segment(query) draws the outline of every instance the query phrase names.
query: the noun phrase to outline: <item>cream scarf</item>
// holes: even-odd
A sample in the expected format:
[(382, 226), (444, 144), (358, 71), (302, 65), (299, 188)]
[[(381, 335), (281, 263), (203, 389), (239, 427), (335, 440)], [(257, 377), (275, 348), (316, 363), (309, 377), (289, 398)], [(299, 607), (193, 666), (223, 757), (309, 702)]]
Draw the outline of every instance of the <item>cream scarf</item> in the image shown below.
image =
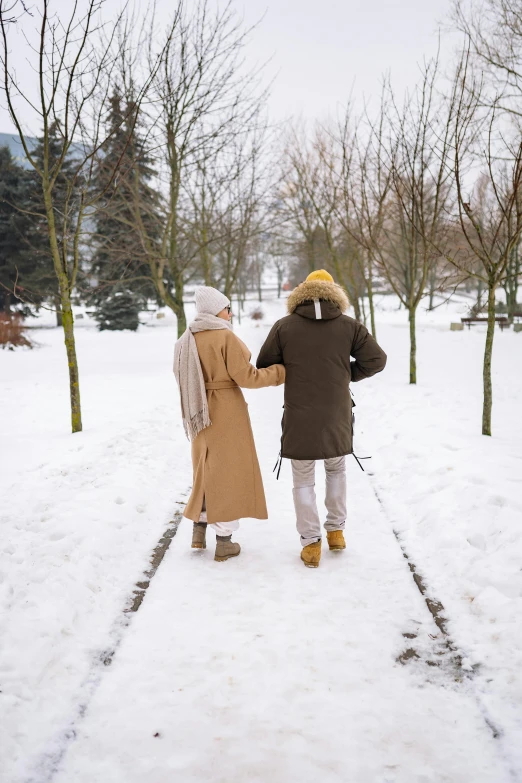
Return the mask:
[(193, 335), (198, 332), (230, 328), (230, 322), (218, 317), (205, 313), (201, 313), (190, 323), (187, 329), (175, 344), (174, 361), (174, 372), (180, 391), (180, 395), (182, 416), (185, 432), (189, 440), (193, 440), (200, 431), (211, 425), (209, 414), (205, 383), (195, 340)]

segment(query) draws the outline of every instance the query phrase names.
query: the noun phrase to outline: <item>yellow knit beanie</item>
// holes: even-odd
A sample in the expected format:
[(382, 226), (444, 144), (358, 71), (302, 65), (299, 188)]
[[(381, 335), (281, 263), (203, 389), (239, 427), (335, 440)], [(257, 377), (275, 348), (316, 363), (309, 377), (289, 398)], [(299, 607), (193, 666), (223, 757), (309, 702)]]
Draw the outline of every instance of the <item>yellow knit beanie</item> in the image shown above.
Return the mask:
[(334, 280), (333, 277), (324, 269), (314, 271), (307, 276), (306, 281), (313, 281), (317, 280), (321, 281), (332, 282), (333, 284)]

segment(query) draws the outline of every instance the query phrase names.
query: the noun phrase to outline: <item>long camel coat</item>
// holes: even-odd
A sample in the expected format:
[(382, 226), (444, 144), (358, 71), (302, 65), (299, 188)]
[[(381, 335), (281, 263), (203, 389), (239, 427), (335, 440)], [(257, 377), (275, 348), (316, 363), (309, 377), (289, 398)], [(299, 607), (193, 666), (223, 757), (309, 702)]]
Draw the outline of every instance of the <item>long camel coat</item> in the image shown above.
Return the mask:
[(250, 352), (244, 343), (229, 329), (199, 332), (194, 335), (206, 385), (210, 418), (213, 424), (202, 430), (192, 442), (193, 489), (184, 513), (185, 517), (194, 521), (199, 521), (204, 498), (208, 523), (226, 522), (248, 517), (262, 519), (268, 518), (263, 485), (247, 405), (240, 388), (258, 388), (281, 385), (285, 379), (285, 368), (279, 364), (259, 370), (250, 364)]

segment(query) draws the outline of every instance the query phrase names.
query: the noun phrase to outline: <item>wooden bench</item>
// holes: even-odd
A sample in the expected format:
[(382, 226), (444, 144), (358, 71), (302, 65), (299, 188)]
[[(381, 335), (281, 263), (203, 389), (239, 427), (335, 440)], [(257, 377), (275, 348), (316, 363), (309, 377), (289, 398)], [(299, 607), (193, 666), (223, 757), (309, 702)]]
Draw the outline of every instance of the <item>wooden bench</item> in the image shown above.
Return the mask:
[[(465, 318), (461, 318), (461, 322), (467, 325), (469, 330), (473, 324), (481, 324), (489, 322), (487, 317), (467, 317)], [(507, 316), (495, 316), (495, 323), (498, 323), (502, 331), (510, 326), (509, 320)]]

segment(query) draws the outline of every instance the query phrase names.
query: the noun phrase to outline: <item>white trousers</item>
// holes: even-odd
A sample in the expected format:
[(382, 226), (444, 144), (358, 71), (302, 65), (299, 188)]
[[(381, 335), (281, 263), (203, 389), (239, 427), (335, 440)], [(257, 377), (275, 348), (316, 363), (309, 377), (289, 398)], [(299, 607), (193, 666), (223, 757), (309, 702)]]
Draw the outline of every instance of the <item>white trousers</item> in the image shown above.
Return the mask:
[(228, 536), (239, 529), (239, 520), (225, 522), (207, 523), (207, 515), (206, 511), (202, 511), (199, 520), (200, 522), (210, 524), (216, 535), (223, 536)]
[[(296, 517), (296, 525), (303, 547), (321, 540), (321, 524), (317, 506), (315, 490), (315, 460), (292, 460), (293, 486), (293, 494)], [(324, 460), (326, 476), (326, 490), (325, 503), (327, 510), (327, 518), (324, 526), (327, 531), (341, 530), (345, 529), (346, 515), (346, 479), (345, 456)]]

